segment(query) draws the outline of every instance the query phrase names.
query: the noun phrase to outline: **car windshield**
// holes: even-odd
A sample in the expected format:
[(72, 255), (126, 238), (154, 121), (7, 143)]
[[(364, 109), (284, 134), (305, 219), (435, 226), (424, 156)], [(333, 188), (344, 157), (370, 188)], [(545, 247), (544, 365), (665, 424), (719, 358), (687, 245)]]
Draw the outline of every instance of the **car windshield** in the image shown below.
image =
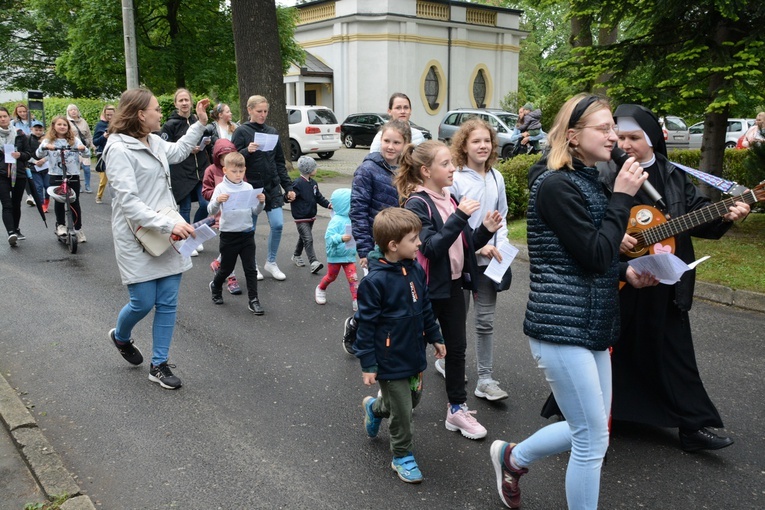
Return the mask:
[(497, 117), (507, 126), (512, 128), (516, 124), (518, 116), (513, 114), (507, 113), (495, 113), (496, 117)]
[(338, 123), (336, 118), (332, 111), (328, 109), (321, 109), (317, 110), (308, 110), (308, 120), (310, 124), (336, 124)]

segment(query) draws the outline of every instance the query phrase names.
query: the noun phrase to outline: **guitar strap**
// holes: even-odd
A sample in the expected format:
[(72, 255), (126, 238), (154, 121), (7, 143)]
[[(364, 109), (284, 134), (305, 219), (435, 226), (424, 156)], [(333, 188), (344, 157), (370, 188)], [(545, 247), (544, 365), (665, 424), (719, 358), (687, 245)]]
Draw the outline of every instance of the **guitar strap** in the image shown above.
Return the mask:
[(740, 185), (733, 181), (729, 181), (722, 178), (681, 164), (676, 162), (670, 161), (676, 167), (724, 193), (732, 195), (740, 195), (744, 193), (749, 189), (744, 186)]

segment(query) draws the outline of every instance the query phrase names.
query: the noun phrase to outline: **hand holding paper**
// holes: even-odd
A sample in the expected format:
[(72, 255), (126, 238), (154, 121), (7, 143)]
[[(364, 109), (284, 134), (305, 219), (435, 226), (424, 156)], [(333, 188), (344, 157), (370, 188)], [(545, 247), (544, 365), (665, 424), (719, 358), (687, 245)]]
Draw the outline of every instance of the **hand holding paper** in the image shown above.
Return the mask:
[(685, 272), (694, 268), (699, 264), (710, 258), (710, 256), (702, 257), (688, 265), (672, 253), (657, 253), (659, 254), (646, 255), (629, 261), (629, 265), (639, 274), (646, 272), (653, 274), (663, 284), (672, 285), (678, 282), (680, 278)]
[(497, 283), (501, 283), (504, 275), (519, 251), (517, 248), (509, 243), (503, 243), (498, 247), (501, 255), (502, 262), (499, 262), (497, 258), (492, 258), (484, 274), (489, 278)]

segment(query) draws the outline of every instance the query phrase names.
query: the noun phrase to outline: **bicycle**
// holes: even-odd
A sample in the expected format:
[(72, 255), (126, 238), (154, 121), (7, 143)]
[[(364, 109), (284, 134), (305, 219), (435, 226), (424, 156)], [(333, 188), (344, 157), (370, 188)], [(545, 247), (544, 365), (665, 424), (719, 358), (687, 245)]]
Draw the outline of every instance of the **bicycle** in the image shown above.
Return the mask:
[(70, 204), (76, 200), (76, 192), (69, 185), (69, 179), (66, 168), (66, 151), (78, 151), (67, 145), (56, 148), (55, 150), (60, 152), (60, 159), (57, 164), (62, 170), (62, 183), (58, 186), (49, 188), (48, 193), (52, 199), (64, 204), (64, 208), (66, 233), (62, 235), (56, 234), (58, 241), (68, 246), (70, 253), (75, 254), (78, 247), (77, 234), (75, 230), (75, 213)]

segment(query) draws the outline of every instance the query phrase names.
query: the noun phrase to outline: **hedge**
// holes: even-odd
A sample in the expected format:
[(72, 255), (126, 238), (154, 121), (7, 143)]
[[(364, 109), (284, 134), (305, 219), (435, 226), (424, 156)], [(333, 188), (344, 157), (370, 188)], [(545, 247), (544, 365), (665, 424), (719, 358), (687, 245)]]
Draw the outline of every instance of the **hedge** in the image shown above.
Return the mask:
[[(541, 158), (540, 154), (535, 155), (521, 155), (500, 162), (496, 167), (502, 174), (505, 180), (508, 206), (508, 219), (515, 219), (525, 217), (528, 204), (528, 169)], [(755, 151), (749, 150), (724, 150), (723, 177), (749, 187), (753, 187), (765, 178), (765, 165), (752, 163), (756, 156)], [(670, 150), (668, 159), (692, 168), (698, 168), (701, 155), (700, 149)], [(756, 168), (761, 171), (753, 171), (752, 168)], [(749, 159), (749, 164), (745, 163)]]

